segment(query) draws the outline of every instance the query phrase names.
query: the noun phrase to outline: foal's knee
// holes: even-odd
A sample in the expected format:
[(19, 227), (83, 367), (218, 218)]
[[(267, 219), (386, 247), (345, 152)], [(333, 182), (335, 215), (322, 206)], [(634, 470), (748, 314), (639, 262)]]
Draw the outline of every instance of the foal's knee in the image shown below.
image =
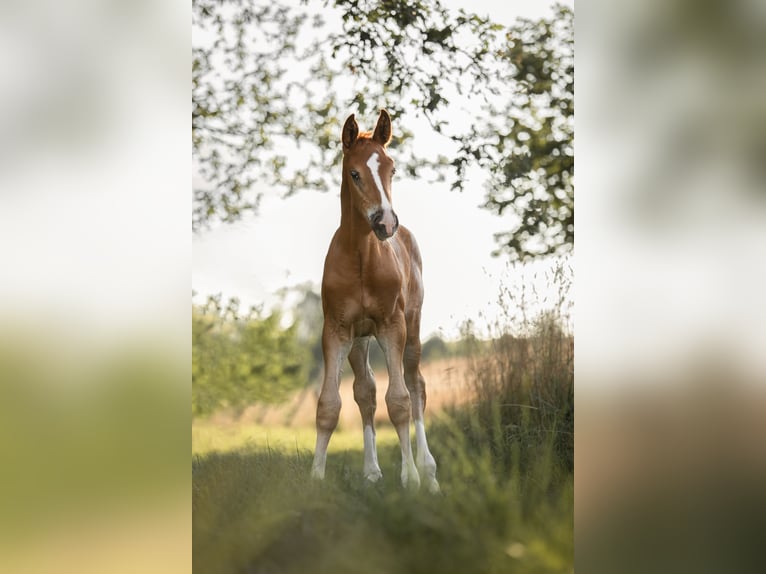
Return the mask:
[(364, 379), (355, 379), (353, 386), (353, 394), (355, 402), (362, 408), (369, 409), (369, 408), (376, 409), (376, 389), (374, 381), (370, 378), (366, 378)]
[(409, 424), (410, 419), (411, 403), (409, 394), (405, 389), (404, 393), (394, 393), (388, 392), (386, 395), (386, 402), (390, 419), (396, 428), (401, 425)]
[(336, 428), (338, 421), (341, 408), (341, 400), (339, 396), (329, 396), (322, 394), (319, 398), (317, 406), (316, 425), (318, 429), (332, 432)]

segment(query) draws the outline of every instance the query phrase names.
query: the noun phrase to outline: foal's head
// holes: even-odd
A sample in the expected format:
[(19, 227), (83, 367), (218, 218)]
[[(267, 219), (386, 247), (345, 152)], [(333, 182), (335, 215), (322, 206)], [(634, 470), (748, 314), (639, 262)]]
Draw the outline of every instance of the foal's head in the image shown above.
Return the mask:
[(342, 131), (343, 155), (343, 180), (351, 193), (353, 206), (366, 218), (378, 239), (382, 241), (391, 237), (396, 233), (399, 223), (391, 204), (391, 182), (395, 170), (393, 161), (387, 154), (385, 148), (391, 140), (391, 118), (385, 110), (381, 110), (374, 132), (360, 133), (353, 114), (347, 118)]

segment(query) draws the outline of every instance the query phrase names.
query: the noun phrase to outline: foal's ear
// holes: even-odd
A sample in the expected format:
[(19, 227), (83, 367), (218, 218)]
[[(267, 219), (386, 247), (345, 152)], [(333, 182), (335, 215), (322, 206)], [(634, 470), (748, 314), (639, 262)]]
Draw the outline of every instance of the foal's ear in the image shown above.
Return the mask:
[(385, 147), (390, 141), (392, 136), (391, 119), (388, 113), (385, 109), (381, 109), (379, 116), (373, 135), (372, 139)]
[(347, 119), (344, 125), (342, 132), (342, 141), (344, 148), (350, 148), (358, 136), (359, 130), (357, 122), (355, 120), (354, 114), (351, 114)]

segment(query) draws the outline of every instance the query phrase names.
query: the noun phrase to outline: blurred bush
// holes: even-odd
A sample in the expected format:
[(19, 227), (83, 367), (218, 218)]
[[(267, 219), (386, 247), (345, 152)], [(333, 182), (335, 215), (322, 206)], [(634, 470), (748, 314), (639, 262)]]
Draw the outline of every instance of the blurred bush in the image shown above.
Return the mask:
[(0, 22), (0, 57), (4, 71), (0, 93), (0, 377), (0, 572), (177, 572), (190, 568), (188, 531), (189, 367), (188, 355), (189, 209), (188, 92), (189, 35), (188, 3), (38, 1), (2, 4)]
[[(188, 483), (188, 374), (166, 343), (148, 335), (138, 341), (107, 342), (64, 335), (52, 327), (48, 332), (32, 331), (17, 324), (10, 330), (6, 327), (0, 333), (0, 457), (4, 461), (0, 475), (0, 571), (48, 570), (38, 560), (58, 561), (65, 550), (72, 571), (103, 571), (105, 557), (83, 542), (93, 536), (101, 536), (101, 544), (120, 547), (132, 538), (137, 545), (155, 545), (140, 534), (149, 513), (157, 524), (176, 524), (184, 515), (183, 499)], [(167, 534), (177, 558), (178, 533)], [(141, 568), (154, 569), (151, 558)]]
[(209, 414), (218, 409), (232, 409), (236, 411), (254, 402), (272, 403), (285, 399), (290, 392), (308, 384), (312, 356), (311, 347), (299, 339), (297, 321), (287, 328), (281, 325), (282, 314), (278, 311), (265, 314), (255, 308), (241, 315), (237, 299), (231, 299), (226, 305), (222, 305), (220, 298), (210, 296), (205, 306), (192, 306), (192, 413), (196, 416)]
[(589, 2), (579, 14), (577, 33), (578, 97), (578, 207), (577, 490), (577, 561), (579, 570), (590, 572), (761, 572), (763, 568), (762, 543), (752, 534), (763, 532), (764, 439), (766, 362), (766, 307), (763, 303), (766, 243), (766, 7), (763, 2), (731, 1), (648, 0), (639, 2)]

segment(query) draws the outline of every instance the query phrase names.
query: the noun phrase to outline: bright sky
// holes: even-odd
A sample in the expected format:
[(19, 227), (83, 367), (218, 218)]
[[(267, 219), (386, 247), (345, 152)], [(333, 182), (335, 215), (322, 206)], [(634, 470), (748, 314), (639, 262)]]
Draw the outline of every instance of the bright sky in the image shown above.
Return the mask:
[[(495, 245), (493, 233), (508, 230), (506, 220), (478, 207), (483, 202), (484, 190), (480, 182), (469, 183), (462, 193), (449, 191), (449, 183), (431, 184), (398, 177), (392, 190), (392, 203), (401, 223), (415, 233), (423, 255), (426, 296), (422, 314), (422, 337), (437, 333), (445, 337), (456, 337), (461, 323), (470, 318), (482, 325), (480, 314), (491, 319), (497, 312), (496, 304), (501, 284), (510, 287), (524, 282), (545, 292), (544, 270), (551, 268), (551, 262), (539, 262), (521, 269), (509, 269), (506, 257), (491, 257)], [(244, 309), (253, 304), (273, 305), (277, 300), (275, 292), (281, 288), (306, 282), (320, 286), (324, 259), (329, 242), (340, 221), (339, 190), (326, 193), (303, 192), (287, 199), (264, 196), (258, 216), (246, 216), (242, 221), (207, 231), (193, 237), (193, 266), (192, 287), (197, 293), (194, 301), (201, 302), (210, 294), (222, 293), (225, 298), (237, 296)], [(533, 18), (549, 14), (549, 2), (475, 0), (469, 3), (450, 0), (445, 5), (489, 15), (496, 21), (510, 25), (518, 15)], [(440, 146), (440, 139), (416, 130), (416, 141)], [(356, 118), (362, 130), (374, 128), (376, 114)], [(395, 134), (398, 127), (394, 117), (393, 128)]]

